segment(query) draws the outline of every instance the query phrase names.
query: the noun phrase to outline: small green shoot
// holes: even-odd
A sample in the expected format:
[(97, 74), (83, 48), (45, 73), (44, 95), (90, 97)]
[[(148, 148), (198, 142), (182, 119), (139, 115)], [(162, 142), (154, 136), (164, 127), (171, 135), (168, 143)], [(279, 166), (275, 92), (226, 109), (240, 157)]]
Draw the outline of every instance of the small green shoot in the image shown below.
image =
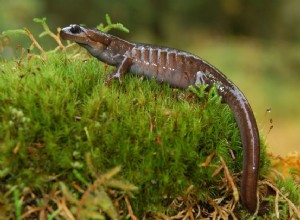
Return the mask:
[(221, 96), (218, 95), (217, 89), (216, 85), (215, 85), (207, 91), (208, 86), (207, 84), (203, 85), (199, 83), (195, 85), (197, 86), (189, 86), (189, 90), (193, 92), (198, 98), (202, 99), (206, 97), (207, 97), (207, 104), (212, 104), (210, 103), (216, 104), (220, 104), (221, 102)]
[(129, 33), (129, 29), (125, 28), (123, 24), (119, 23), (112, 23), (111, 20), (110, 16), (107, 14), (106, 13), (105, 17), (107, 25), (105, 25), (102, 23), (101, 23), (97, 26), (97, 30), (98, 29), (103, 32), (106, 33), (110, 31), (112, 29), (117, 29), (122, 31), (126, 33)]
[(88, 181), (76, 170), (74, 168), (73, 172), (74, 176), (82, 183), (85, 185), (88, 185)]
[(16, 187), (14, 191), (13, 190), (13, 195), (15, 203), (16, 218), (17, 220), (21, 220), (22, 219), (21, 215), (22, 217), (22, 200), (20, 198), (20, 194), (18, 189)]
[(23, 29), (17, 29), (13, 30), (7, 30), (2, 32), (2, 34), (7, 35), (27, 35), (27, 32)]
[(196, 94), (198, 98), (202, 99), (207, 94), (206, 90), (208, 87), (207, 83), (206, 85), (203, 85), (199, 83), (195, 85), (197, 86), (196, 87), (194, 86), (189, 86), (189, 90), (190, 90), (195, 94)]
[(61, 211), (62, 210), (58, 209), (56, 210), (50, 214), (48, 214), (48, 220), (55, 220), (56, 218), (56, 216), (57, 218), (60, 213)]

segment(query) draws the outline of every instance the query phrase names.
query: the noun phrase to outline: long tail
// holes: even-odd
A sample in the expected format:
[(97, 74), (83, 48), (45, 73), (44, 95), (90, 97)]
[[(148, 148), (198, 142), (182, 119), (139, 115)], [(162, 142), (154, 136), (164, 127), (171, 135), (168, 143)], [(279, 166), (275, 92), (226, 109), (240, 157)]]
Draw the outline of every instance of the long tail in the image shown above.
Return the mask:
[(242, 92), (235, 86), (231, 86), (231, 88), (227, 91), (223, 92), (223, 99), (230, 107), (233, 112), (238, 125), (240, 131), (243, 148), (243, 169), (241, 189), (241, 198), (243, 203), (248, 210), (254, 213), (257, 208), (257, 194), (258, 176), (260, 156), (260, 143), (259, 134), (255, 118), (252, 110), (250, 105)]

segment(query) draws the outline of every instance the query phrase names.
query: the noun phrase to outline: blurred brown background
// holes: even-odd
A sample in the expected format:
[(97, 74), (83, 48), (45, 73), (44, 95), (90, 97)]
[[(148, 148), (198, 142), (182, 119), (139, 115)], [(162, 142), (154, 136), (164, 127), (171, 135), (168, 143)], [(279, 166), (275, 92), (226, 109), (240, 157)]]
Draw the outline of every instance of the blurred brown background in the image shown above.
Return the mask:
[[(53, 31), (58, 27), (63, 27), (72, 23), (85, 24), (89, 26), (95, 26), (104, 21), (106, 12), (111, 16), (113, 22), (120, 22), (130, 29), (130, 34), (114, 31), (112, 33), (129, 40), (158, 44), (181, 49), (191, 52), (209, 61), (229, 77), (247, 96), (255, 113), (261, 133), (266, 140), (271, 151), (277, 154), (285, 155), (292, 151), (300, 151), (300, 106), (299, 101), (300, 87), (300, 0), (286, 0), (254, 0), (250, 1), (242, 0), (180, 0), (86, 0), (67, 0), (63, 1), (47, 0), (0, 0), (0, 33), (5, 30), (27, 27), (36, 35), (42, 31), (41, 25), (35, 23), (31, 20), (36, 17), (47, 17), (47, 23)], [(24, 36), (13, 36), (13, 42), (21, 45), (26, 48), (30, 46), (30, 41)], [(43, 38), (40, 43), (47, 48), (53, 48), (54, 42), (48, 38)], [(3, 52), (0, 59), (6, 56)], [(271, 107), (271, 113), (266, 111)]]

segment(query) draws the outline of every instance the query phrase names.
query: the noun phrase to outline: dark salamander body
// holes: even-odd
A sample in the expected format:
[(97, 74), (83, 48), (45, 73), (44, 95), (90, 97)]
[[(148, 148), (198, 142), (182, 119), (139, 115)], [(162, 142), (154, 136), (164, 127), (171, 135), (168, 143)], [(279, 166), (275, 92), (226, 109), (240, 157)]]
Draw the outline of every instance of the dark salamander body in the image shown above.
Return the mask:
[(246, 208), (252, 213), (256, 211), (257, 207), (257, 188), (260, 153), (260, 144), (258, 128), (251, 108), (244, 94), (224, 75), (217, 69), (202, 59), (189, 53), (173, 49), (158, 47), (150, 45), (133, 43), (99, 31), (77, 25), (72, 25), (62, 29), (60, 35), (63, 39), (72, 40), (88, 50), (94, 56), (103, 62), (117, 67), (116, 72), (108, 78), (108, 82), (114, 78), (121, 80), (126, 72), (130, 72), (151, 78), (155, 77), (157, 81), (167, 83), (174, 87), (185, 89), (189, 86), (199, 83), (203, 84), (207, 84), (211, 87), (216, 84), (219, 94), (224, 102), (228, 104), (233, 112), (240, 131), (243, 147), (243, 169), (241, 191), (241, 199)]

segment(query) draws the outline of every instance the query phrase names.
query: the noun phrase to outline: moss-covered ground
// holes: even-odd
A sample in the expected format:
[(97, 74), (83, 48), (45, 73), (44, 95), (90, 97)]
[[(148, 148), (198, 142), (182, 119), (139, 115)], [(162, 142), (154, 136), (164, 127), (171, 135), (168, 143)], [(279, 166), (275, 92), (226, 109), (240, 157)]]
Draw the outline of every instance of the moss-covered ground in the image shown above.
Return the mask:
[[(0, 219), (104, 219), (108, 217), (116, 220), (120, 216), (125, 219), (140, 217), (158, 219), (167, 219), (171, 216), (187, 216), (191, 219), (217, 216), (246, 217), (251, 215), (245, 211), (233, 192), (239, 189), (243, 153), (238, 129), (232, 113), (227, 105), (222, 104), (214, 89), (206, 93), (204, 88), (197, 92), (173, 89), (164, 84), (158, 84), (154, 81), (127, 75), (121, 85), (116, 80), (108, 86), (104, 84), (105, 78), (114, 69), (92, 58), (71, 55), (65, 52), (48, 53), (46, 59), (31, 57), (0, 62)], [(269, 164), (262, 141), (260, 178), (262, 178), (270, 172)], [(299, 205), (299, 188), (291, 182), (287, 185), (293, 202)], [(281, 216), (291, 216), (290, 204), (282, 200), (279, 207)], [(268, 216), (275, 216), (276, 212), (269, 212)], [(271, 202), (271, 210), (275, 202)]]

